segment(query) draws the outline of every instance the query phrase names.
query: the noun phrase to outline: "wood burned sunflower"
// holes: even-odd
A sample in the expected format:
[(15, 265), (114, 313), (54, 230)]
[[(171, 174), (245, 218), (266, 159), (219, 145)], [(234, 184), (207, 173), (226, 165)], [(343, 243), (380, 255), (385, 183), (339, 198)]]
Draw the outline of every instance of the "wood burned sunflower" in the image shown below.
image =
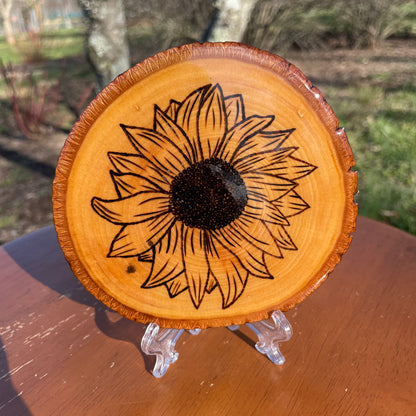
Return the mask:
[(269, 270), (270, 261), (283, 258), (284, 250), (298, 250), (289, 234), (290, 218), (305, 211), (309, 206), (295, 190), (299, 180), (313, 171), (316, 167), (293, 156), (298, 148), (285, 144), (295, 129), (275, 130), (271, 126), (275, 116), (246, 115), (242, 95), (224, 96), (219, 84), (205, 86), (194, 91), (182, 102), (172, 100), (165, 112), (155, 105), (153, 129), (120, 124), (132, 147), (131, 153), (107, 153), (114, 169), (110, 172), (118, 197), (110, 200), (94, 197), (90, 203), (97, 214), (122, 228), (112, 241), (108, 257), (137, 257), (139, 261), (152, 262), (150, 273), (142, 288), (166, 287), (171, 298), (187, 290), (195, 308), (199, 307), (206, 293), (211, 293), (216, 287), (221, 292), (223, 309), (230, 307), (243, 293), (249, 278), (274, 279)]

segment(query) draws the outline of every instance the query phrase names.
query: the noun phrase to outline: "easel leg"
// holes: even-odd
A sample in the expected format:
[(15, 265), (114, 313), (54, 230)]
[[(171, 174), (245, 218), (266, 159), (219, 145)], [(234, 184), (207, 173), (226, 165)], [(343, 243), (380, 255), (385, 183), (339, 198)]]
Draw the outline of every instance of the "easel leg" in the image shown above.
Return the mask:
[(156, 362), (153, 371), (153, 375), (158, 378), (162, 377), (166, 372), (170, 364), (174, 363), (177, 359), (179, 354), (174, 349), (176, 343), (183, 331), (181, 330), (160, 328), (156, 323), (152, 323), (147, 326), (145, 334), (143, 336), (141, 343), (141, 347), (144, 353), (156, 356)]
[[(153, 371), (153, 375), (158, 378), (162, 377), (166, 372), (170, 364), (174, 363), (178, 358), (179, 354), (175, 349), (175, 345), (184, 330), (183, 329), (161, 328), (155, 323), (150, 323), (147, 327), (142, 339), (141, 344), (142, 351), (146, 354), (156, 356), (156, 362)], [(258, 341), (255, 346), (258, 352), (267, 356), (274, 364), (281, 365), (286, 361), (279, 349), (279, 343), (287, 341), (292, 337), (292, 329), (290, 324), (284, 315), (281, 311), (274, 311), (269, 319), (246, 324), (258, 336)], [(189, 331), (192, 335), (196, 335), (200, 333), (201, 329), (194, 329)], [(228, 326), (230, 330), (234, 331), (238, 329), (238, 325)]]
[[(141, 342), (141, 347), (143, 352), (148, 355), (156, 355), (156, 362), (152, 373), (155, 377), (160, 378), (165, 374), (170, 365), (174, 363), (178, 358), (179, 354), (175, 349), (176, 343), (183, 332), (183, 329), (161, 328), (155, 323), (150, 323), (147, 327)], [(189, 331), (192, 335), (196, 335), (200, 333), (201, 329), (194, 329)]]
[(271, 316), (271, 319), (259, 321), (254, 323), (248, 323), (247, 326), (255, 332), (259, 340), (255, 346), (260, 353), (266, 355), (274, 364), (281, 365), (285, 362), (285, 357), (281, 354), (278, 343), (288, 341), (292, 336), (293, 332), (289, 322), (281, 311), (274, 311)]
[[(285, 361), (285, 357), (281, 354), (278, 343), (288, 341), (292, 336), (292, 329), (290, 324), (283, 313), (280, 311), (274, 311), (272, 314), (270, 319), (245, 324), (258, 336), (258, 341), (255, 346), (258, 352), (265, 355), (276, 365), (282, 365)], [(230, 330), (234, 331), (238, 329), (238, 325), (228, 326)]]

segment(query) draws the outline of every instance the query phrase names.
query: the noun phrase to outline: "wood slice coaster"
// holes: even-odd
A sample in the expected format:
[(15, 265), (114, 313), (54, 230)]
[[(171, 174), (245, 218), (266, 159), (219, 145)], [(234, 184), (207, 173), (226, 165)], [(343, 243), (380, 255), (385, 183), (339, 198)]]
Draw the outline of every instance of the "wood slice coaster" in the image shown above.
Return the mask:
[(298, 69), (281, 58), (242, 44), (194, 44), (168, 50), (144, 61), (121, 75), (99, 94), (77, 122), (66, 142), (57, 166), (53, 199), (55, 224), (61, 246), (76, 276), (94, 296), (127, 318), (145, 323), (153, 321), (164, 327), (188, 328), (231, 325), (264, 319), (274, 310), (287, 310), (305, 298), (328, 276), (349, 246), (356, 219), (356, 207), (353, 201), (357, 174), (351, 171), (354, 161), (344, 130), (338, 127), (338, 120), (322, 95)]

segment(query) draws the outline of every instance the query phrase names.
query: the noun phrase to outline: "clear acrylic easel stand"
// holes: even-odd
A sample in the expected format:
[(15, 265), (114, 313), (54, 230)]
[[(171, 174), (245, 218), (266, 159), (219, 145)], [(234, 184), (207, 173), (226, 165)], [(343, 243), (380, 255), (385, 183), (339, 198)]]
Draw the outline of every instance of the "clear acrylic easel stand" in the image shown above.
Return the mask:
[[(176, 343), (184, 331), (183, 329), (161, 328), (155, 323), (150, 323), (147, 327), (145, 333), (142, 338), (141, 345), (142, 350), (146, 355), (156, 355), (156, 362), (152, 373), (155, 377), (160, 378), (165, 374), (170, 364), (172, 364), (177, 360), (179, 355), (175, 348)], [(281, 311), (274, 311), (269, 319), (245, 324), (258, 336), (258, 341), (255, 345), (258, 352), (267, 356), (275, 365), (281, 365), (286, 361), (279, 349), (279, 343), (287, 341), (292, 337), (292, 328), (285, 316)], [(200, 329), (188, 330), (192, 335), (196, 335), (200, 333)], [(232, 331), (235, 331), (240, 327), (237, 325), (227, 327)]]

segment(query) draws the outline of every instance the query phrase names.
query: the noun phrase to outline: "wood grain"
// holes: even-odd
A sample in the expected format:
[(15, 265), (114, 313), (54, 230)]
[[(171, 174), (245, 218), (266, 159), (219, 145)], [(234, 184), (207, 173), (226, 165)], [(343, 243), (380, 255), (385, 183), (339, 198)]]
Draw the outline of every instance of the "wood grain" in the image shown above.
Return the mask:
[(147, 60), (121, 75), (94, 100), (71, 132), (60, 158), (54, 183), (54, 219), (60, 243), (74, 273), (93, 295), (125, 317), (144, 323), (155, 321), (164, 326), (183, 328), (222, 326), (263, 319), (276, 309), (289, 310), (317, 288), (333, 269), (349, 246), (355, 225), (356, 207), (353, 201), (357, 174), (351, 171), (354, 160), (344, 132), (322, 95), (297, 69), (281, 58), (245, 45), (229, 44), (196, 44), (170, 50)]
[(108, 310), (84, 289), (71, 272), (61, 252), (52, 226), (7, 244), (0, 251), (0, 332), (2, 347), (0, 351), (0, 414), (25, 416), (72, 415), (181, 415), (188, 414), (229, 416), (240, 415), (289, 414), (295, 416), (353, 415), (358, 416), (413, 416), (416, 412), (416, 324), (416, 306), (414, 300), (416, 293), (416, 238), (385, 225), (359, 217), (357, 231), (350, 249), (325, 285), (286, 314), (294, 329), (294, 337), (280, 347), (287, 361), (282, 367), (275, 366), (254, 350), (252, 334), (243, 328), (238, 336), (224, 328), (206, 329), (197, 336), (185, 334), (178, 343), (179, 361), (171, 366), (163, 379), (156, 379), (149, 373), (154, 361), (140, 354), (139, 343), (145, 326), (125, 319)]

